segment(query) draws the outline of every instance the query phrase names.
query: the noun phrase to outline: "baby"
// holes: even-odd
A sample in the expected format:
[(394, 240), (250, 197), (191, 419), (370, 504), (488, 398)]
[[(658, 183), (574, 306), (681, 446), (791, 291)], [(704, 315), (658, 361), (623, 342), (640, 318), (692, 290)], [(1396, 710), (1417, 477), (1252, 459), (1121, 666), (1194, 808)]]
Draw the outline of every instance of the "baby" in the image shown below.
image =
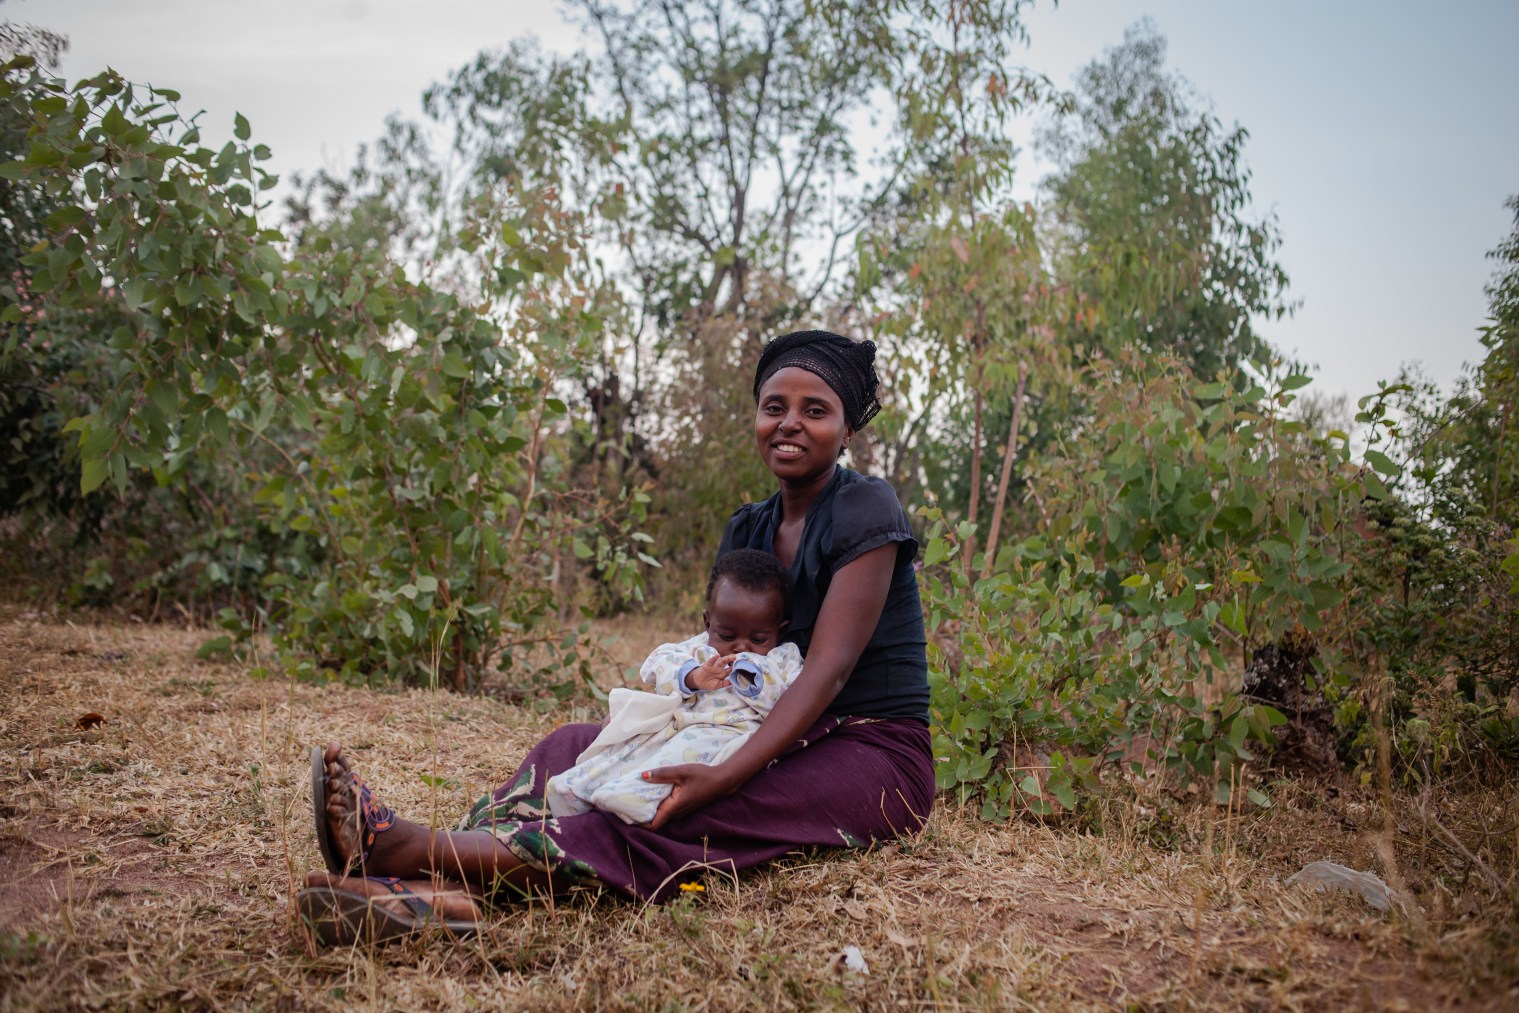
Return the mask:
[(555, 817), (597, 808), (614, 814), (631, 825), (649, 822), (672, 786), (645, 782), (640, 775), (657, 767), (689, 763), (717, 764), (731, 755), (758, 726), (803, 667), (797, 646), (778, 642), (785, 625), (788, 573), (773, 554), (742, 548), (725, 554), (715, 564), (707, 589), (704, 632), (684, 642), (659, 646), (645, 660), (639, 675), (654, 693), (616, 688), (610, 693), (610, 721), (573, 767), (547, 780), (547, 804)]

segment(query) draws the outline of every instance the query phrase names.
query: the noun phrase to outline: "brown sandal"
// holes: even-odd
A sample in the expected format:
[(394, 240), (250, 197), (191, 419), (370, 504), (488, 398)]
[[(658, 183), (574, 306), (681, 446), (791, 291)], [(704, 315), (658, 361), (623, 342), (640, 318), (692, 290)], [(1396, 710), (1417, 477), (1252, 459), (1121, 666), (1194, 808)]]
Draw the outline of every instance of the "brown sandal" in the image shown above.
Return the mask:
[(433, 928), (456, 940), (466, 940), (478, 934), (481, 923), (477, 920), (448, 918), (394, 877), (369, 877), (367, 882), (384, 884), (405, 906), (406, 910), (398, 911), (386, 905), (387, 896), (372, 896), (335, 887), (315, 887), (304, 889), (297, 895), (297, 906), (303, 922), (323, 946), (347, 946), (359, 943), (378, 943), (421, 935)]
[(363, 824), (360, 852), (350, 857), (346, 864), (341, 857), (328, 821), (325, 750), (317, 745), (311, 752), (312, 792), (316, 837), (325, 866), (330, 873), (345, 876), (361, 873), (372, 852), (376, 835), (389, 829), (395, 824), (395, 813), (377, 799), (356, 773), (348, 772), (358, 799), (358, 813)]

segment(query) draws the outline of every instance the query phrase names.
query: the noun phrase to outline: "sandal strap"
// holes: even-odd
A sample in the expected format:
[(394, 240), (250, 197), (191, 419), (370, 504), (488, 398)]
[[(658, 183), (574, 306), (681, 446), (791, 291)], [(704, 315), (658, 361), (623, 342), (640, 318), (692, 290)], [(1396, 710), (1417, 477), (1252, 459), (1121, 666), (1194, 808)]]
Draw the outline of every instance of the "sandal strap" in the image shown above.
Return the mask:
[(424, 922), (436, 916), (433, 906), (403, 884), (398, 877), (368, 877), (370, 881), (383, 884), (390, 890), (391, 894), (402, 901), (418, 921)]
[(366, 826), (374, 832), (382, 832), (391, 828), (395, 819), (394, 811), (378, 799), (367, 785), (355, 774), (355, 785), (358, 789), (360, 805)]
[(358, 801), (358, 813), (363, 824), (359, 853), (350, 859), (345, 875), (351, 875), (362, 871), (371, 856), (377, 834), (389, 830), (395, 823), (394, 810), (382, 803), (357, 773), (349, 771), (348, 775), (356, 792)]

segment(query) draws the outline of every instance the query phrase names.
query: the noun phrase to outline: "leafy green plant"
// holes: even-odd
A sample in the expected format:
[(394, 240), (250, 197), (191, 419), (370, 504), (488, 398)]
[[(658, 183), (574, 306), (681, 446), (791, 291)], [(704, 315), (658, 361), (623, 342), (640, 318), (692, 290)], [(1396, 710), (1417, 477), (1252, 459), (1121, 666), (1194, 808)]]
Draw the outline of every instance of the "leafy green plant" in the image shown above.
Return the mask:
[[(1056, 547), (1035, 538), (1016, 547), (1012, 565), (970, 586), (962, 571), (950, 567), (926, 578), (925, 595), (931, 624), (954, 630), (952, 664), (938, 642), (930, 651), (938, 786), (982, 798), (982, 817), (995, 820), (1023, 810), (1043, 815), (1078, 808), (1081, 796), (1095, 790), (1103, 774), (1121, 770), (1137, 775), (1158, 767), (1179, 775), (1183, 783), (1198, 778), (1225, 802), (1232, 792), (1229, 770), (1254, 758), (1248, 743), (1270, 741), (1269, 729), (1285, 719), (1271, 707), (1229, 696), (1210, 704), (1197, 689), (1188, 662), (1197, 654), (1191, 641), (1176, 636), (1155, 607), (1138, 614), (1135, 599), (1118, 605), (1106, 600), (1094, 562), (1077, 540)], [(945, 531), (934, 507), (925, 512), (935, 526), (927, 557), (937, 563), (958, 553), (958, 534)], [(1251, 788), (1251, 798), (1264, 803), (1264, 797)]]
[(70, 88), (21, 59), (7, 65), (0, 100), (26, 102), (31, 118), (26, 156), (0, 167), (18, 185), (39, 188), (60, 204), (44, 223), (49, 237), (26, 256), (25, 295), (11, 290), (0, 317), (46, 342), (56, 307), (95, 307), (93, 326), (109, 327), (100, 400), (61, 427), (77, 434), (83, 493), (111, 481), (119, 495), (139, 475), (168, 488), (186, 480), (190, 463), (223, 454), (247, 471), (259, 513), (276, 527), (310, 539), (309, 565), (265, 573), (270, 623), (298, 673), (425, 681), (431, 647), (444, 650), (443, 677), (456, 688), (467, 688), (492, 662), (511, 663), (533, 645), (542, 673), (574, 673), (576, 629), (564, 632), (555, 579), (568, 568), (591, 566), (608, 581), (637, 581), (640, 553), (629, 526), (646, 497), (629, 487), (610, 498), (569, 481), (564, 443), (577, 425), (558, 391), (572, 384), (606, 320), (620, 311), (587, 267), (578, 219), (557, 207), (551, 192), (504, 189), (479, 204), (459, 244), (474, 260), (478, 294), (471, 299), (412, 280), (377, 248), (347, 248), (318, 235), (287, 256), (279, 233), (260, 225), (257, 194), (273, 181), (256, 166), (268, 151), (248, 144), (249, 126), (238, 116), (235, 141), (216, 151), (198, 146), (199, 129), (176, 114), (172, 91), (141, 91), (109, 72)]
[(1049, 753), (1048, 792), (1067, 809), (1082, 785), (1117, 762), (1165, 767), (1185, 780), (1199, 779), (1221, 800), (1230, 798), (1240, 765), (1255, 759), (1251, 743), (1268, 741), (1281, 713), (1238, 696), (1238, 676), (1250, 650), (1296, 627), (1319, 631), (1343, 598), (1341, 540), (1366, 497), (1386, 494), (1375, 466), (1396, 470), (1379, 458), (1355, 467), (1345, 434), (1310, 434), (1285, 411), (1308, 378), (1292, 375), (1259, 383), (1197, 382), (1184, 366), (1136, 354), (1095, 362), (1083, 376), (1089, 414), (1074, 439), (1060, 441), (1033, 463), (1028, 477), (1045, 532), (1003, 550), (990, 577), (974, 582), (944, 575), (943, 561), (959, 549), (962, 531), (934, 530), (925, 559), (931, 622), (950, 628), (959, 666), (937, 667), (933, 704), (940, 723), (941, 786), (978, 791), (997, 815), (1021, 804), (1047, 812), (1038, 778), (1012, 777), (998, 763), (1020, 739)]

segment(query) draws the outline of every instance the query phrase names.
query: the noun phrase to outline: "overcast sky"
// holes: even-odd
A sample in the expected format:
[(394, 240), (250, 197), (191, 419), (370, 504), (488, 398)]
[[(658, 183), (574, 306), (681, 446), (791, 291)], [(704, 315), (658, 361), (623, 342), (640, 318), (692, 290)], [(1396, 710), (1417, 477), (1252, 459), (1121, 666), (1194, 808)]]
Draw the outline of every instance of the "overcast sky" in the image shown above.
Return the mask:
[[(1483, 354), (1475, 333), (1487, 314), (1483, 287), (1493, 271), (1485, 256), (1513, 227), (1502, 201), (1519, 190), (1519, 1), (1462, 0), (1440, 5), (1392, 0), (1068, 0), (1057, 8), (1043, 2), (1027, 19), (1032, 39), (1024, 63), (1064, 86), (1077, 68), (1121, 40), (1125, 27), (1148, 14), (1170, 42), (1169, 64), (1213, 100), (1219, 118), (1244, 125), (1252, 136), (1245, 153), (1258, 210), (1276, 214), (1285, 242), (1279, 254), (1300, 307), (1292, 319), (1261, 325), (1275, 345), (1319, 365), (1320, 389), (1359, 396), (1412, 360), (1445, 385)], [(375, 138), (387, 113), (418, 114), (421, 91), (479, 52), (531, 32), (547, 47), (571, 51), (581, 41), (551, 3), (504, 0), (265, 0), (257, 5), (214, 0), (9, 0), (0, 3), (0, 17), (39, 24), (70, 38), (62, 70), (73, 79), (111, 66), (130, 78), (180, 90), (189, 108), (204, 108), (207, 141), (229, 136), (235, 110), (251, 119), (254, 139), (271, 146), (276, 173), (347, 165), (357, 144)]]

